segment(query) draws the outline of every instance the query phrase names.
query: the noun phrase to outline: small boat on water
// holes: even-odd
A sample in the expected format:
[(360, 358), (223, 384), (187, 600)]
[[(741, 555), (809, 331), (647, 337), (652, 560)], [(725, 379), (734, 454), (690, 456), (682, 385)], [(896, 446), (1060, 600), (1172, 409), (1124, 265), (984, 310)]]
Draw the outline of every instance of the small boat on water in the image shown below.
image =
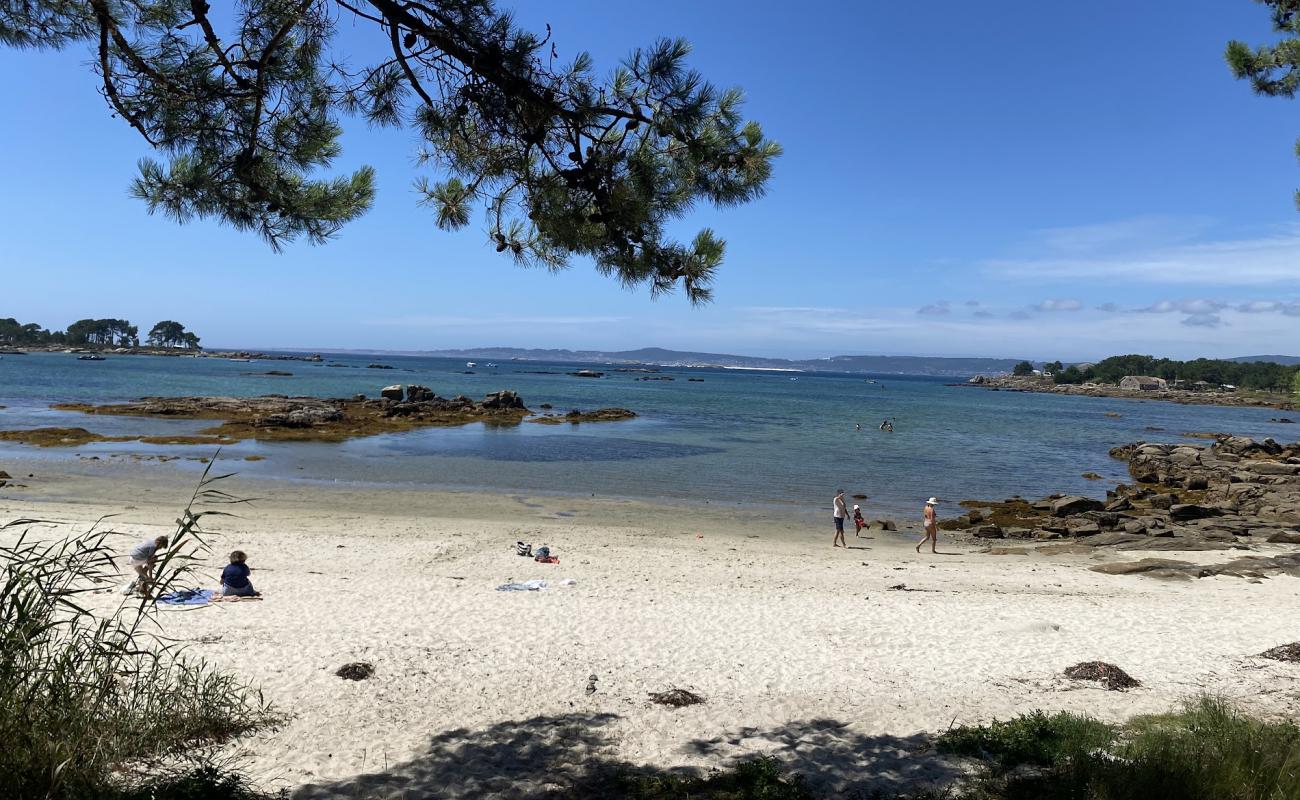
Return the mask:
[(477, 366), (476, 362), (471, 361), (467, 361), (466, 363), (466, 367), (471, 369), (476, 367)]
[(78, 356), (77, 360), (82, 361), (106, 361), (105, 357), (97, 354), (85, 354)]

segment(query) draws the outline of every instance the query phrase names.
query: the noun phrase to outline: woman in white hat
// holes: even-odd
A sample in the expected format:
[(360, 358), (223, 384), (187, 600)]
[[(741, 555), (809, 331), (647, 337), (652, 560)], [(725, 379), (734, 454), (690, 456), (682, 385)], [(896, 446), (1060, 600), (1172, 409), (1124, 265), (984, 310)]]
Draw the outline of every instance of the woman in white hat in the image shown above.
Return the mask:
[(937, 497), (930, 497), (926, 502), (923, 514), (925, 536), (916, 546), (916, 551), (919, 553), (922, 546), (928, 541), (931, 543), (931, 549), (933, 553), (938, 553), (936, 548), (938, 531), (937, 524), (937, 520), (935, 508), (938, 502)]

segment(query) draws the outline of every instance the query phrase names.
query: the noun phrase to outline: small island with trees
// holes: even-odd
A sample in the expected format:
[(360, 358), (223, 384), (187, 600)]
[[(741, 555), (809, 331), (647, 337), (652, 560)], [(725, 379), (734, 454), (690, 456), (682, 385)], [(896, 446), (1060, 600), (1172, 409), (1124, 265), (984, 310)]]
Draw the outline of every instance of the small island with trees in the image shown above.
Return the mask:
[(1039, 368), (1029, 361), (1018, 362), (1010, 375), (993, 376), (977, 375), (962, 385), (999, 391), (1039, 392), (1104, 397), (1155, 399), (1188, 404), (1199, 404), (1272, 407), (1287, 410), (1300, 407), (1300, 366), (1266, 361), (1238, 361), (1200, 358), (1186, 361), (1132, 354), (1109, 357), (1095, 363), (1064, 364), (1060, 361), (1045, 363)]
[(0, 347), (10, 352), (74, 349), (90, 350), (165, 351), (183, 351), (196, 352), (202, 350), (199, 337), (179, 322), (168, 320), (159, 321), (150, 330), (142, 348), (138, 327), (126, 319), (83, 319), (70, 324), (66, 330), (52, 330), (37, 323), (20, 323), (16, 318), (0, 318)]

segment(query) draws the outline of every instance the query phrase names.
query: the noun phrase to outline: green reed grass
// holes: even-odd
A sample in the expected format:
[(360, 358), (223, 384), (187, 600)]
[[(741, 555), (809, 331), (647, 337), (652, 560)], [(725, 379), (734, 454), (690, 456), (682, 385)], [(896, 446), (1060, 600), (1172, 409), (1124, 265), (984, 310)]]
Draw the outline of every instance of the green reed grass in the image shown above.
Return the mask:
[(987, 771), (960, 795), (971, 800), (1295, 800), (1300, 797), (1300, 727), (1290, 721), (1265, 721), (1249, 716), (1223, 700), (1200, 696), (1172, 713), (1136, 717), (1124, 725), (1108, 726), (1083, 715), (1034, 713), (986, 726), (957, 728), (942, 735), (937, 742), (941, 751), (979, 757), (988, 765)]
[[(196, 746), (219, 743), (274, 721), (261, 695), (230, 676), (184, 654), (180, 645), (162, 636), (152, 599), (116, 596), (112, 608), (93, 611), (86, 605), (90, 594), (120, 584), (124, 578), (114, 565), (108, 543), (117, 535), (103, 527), (102, 520), (83, 533), (47, 542), (34, 535), (43, 522), (23, 519), (3, 527), (20, 531), (14, 543), (0, 547), (0, 745), (0, 797), (64, 800), (117, 797), (132, 789), (130, 767), (182, 756)], [(186, 585), (210, 551), (201, 523), (207, 517), (226, 513), (208, 506), (240, 502), (215, 486), (222, 478), (206, 471), (181, 516), (156, 572), (155, 595)]]

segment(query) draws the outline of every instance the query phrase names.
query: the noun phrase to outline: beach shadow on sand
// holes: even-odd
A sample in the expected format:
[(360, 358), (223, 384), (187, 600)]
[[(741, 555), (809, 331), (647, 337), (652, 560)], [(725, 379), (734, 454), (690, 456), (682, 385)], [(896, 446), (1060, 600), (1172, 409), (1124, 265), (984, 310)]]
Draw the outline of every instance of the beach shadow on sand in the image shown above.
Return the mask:
[[(293, 800), (396, 800), (400, 798), (460, 798), (621, 797), (616, 776), (691, 775), (705, 772), (685, 767), (666, 769), (631, 764), (617, 760), (609, 726), (620, 718), (615, 714), (600, 713), (534, 717), (528, 720), (503, 722), (479, 731), (459, 729), (435, 735), (425, 756), (338, 782), (303, 785), (291, 793)], [(728, 766), (764, 755), (777, 758), (791, 774), (801, 775), (815, 792), (829, 796), (869, 797), (878, 792), (885, 796), (953, 782), (965, 774), (956, 761), (937, 755), (927, 736), (869, 736), (852, 731), (847, 723), (826, 719), (791, 722), (773, 729), (742, 728), (711, 739), (686, 742), (684, 753), (711, 758), (719, 766)]]

